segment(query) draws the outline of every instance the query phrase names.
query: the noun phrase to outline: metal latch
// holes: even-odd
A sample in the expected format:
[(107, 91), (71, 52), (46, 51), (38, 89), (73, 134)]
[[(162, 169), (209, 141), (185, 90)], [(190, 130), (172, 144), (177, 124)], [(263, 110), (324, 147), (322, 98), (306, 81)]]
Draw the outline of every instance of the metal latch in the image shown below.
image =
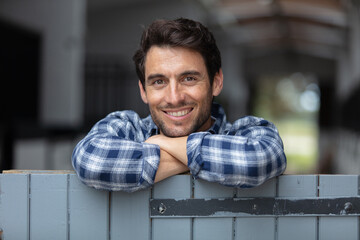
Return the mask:
[(360, 216), (360, 197), (346, 197), (324, 198), (319, 197), (313, 198), (303, 198), (299, 199), (289, 198), (268, 198), (236, 198), (214, 199), (150, 199), (150, 217), (233, 217), (256, 216), (343, 216)]

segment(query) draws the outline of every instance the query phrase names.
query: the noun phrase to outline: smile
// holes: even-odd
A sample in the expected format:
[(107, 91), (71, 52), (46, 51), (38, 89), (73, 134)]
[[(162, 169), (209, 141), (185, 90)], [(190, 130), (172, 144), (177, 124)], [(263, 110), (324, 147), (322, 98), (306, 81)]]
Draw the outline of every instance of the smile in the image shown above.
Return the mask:
[(185, 109), (187, 110), (175, 111), (166, 111), (167, 114), (175, 117), (180, 117), (184, 116), (193, 110), (191, 109)]

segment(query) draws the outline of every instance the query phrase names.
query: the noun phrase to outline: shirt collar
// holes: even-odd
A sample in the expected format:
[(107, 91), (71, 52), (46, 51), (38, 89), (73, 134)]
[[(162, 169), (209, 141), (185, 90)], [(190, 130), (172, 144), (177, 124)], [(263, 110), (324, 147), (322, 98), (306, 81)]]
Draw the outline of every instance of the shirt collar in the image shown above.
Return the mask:
[(208, 131), (209, 132), (213, 134), (217, 134), (219, 133), (221, 129), (225, 127), (227, 121), (225, 112), (222, 106), (219, 104), (215, 102), (212, 105), (211, 116), (215, 121), (212, 126)]

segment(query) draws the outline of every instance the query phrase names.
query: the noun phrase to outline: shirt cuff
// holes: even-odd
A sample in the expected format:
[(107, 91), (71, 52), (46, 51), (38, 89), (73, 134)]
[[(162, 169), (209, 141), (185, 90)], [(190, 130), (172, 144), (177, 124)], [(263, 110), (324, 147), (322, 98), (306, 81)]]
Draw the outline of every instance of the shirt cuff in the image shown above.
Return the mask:
[(197, 178), (198, 175), (201, 170), (203, 165), (203, 161), (201, 152), (201, 148), (204, 137), (211, 134), (212, 133), (206, 132), (196, 132), (198, 133), (194, 133), (190, 134), (187, 140), (187, 148), (188, 166), (193, 177)]
[(141, 178), (141, 185), (144, 185), (145, 188), (153, 185), (160, 161), (160, 147), (156, 145), (153, 144), (143, 143), (143, 154), (144, 158), (142, 171)]

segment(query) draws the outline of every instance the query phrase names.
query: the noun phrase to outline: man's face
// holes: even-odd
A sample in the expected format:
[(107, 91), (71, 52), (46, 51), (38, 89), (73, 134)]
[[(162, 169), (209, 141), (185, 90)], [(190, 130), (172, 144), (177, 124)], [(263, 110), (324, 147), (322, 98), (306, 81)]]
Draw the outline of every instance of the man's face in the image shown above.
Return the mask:
[(162, 47), (152, 46), (148, 52), (145, 61), (145, 91), (139, 80), (139, 86), (142, 98), (145, 103), (149, 105), (150, 112), (154, 122), (159, 127), (161, 134), (171, 137), (175, 137), (186, 136), (193, 132), (206, 130), (211, 127), (211, 112), (212, 98), (220, 93), (222, 88), (223, 78), (221, 69), (214, 77), (213, 86), (211, 86), (204, 60), (200, 53), (192, 50), (180, 47)]

